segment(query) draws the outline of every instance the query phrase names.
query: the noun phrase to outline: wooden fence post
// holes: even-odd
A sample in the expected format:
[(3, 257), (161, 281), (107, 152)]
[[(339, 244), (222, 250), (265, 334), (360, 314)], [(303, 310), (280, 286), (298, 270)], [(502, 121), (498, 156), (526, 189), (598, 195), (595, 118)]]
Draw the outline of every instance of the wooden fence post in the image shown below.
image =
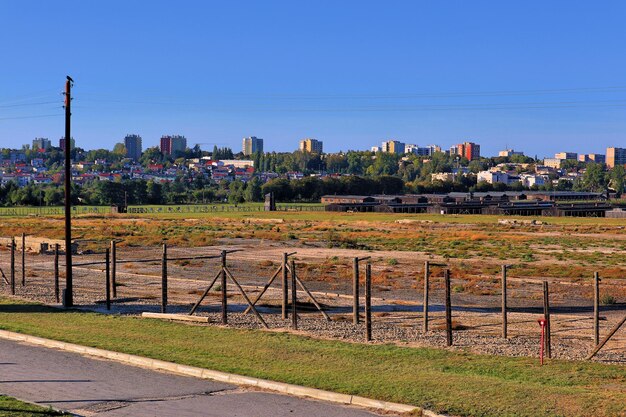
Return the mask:
[(111, 277), (112, 293), (113, 299), (117, 297), (116, 271), (116, 241), (112, 240), (111, 243)]
[(353, 324), (359, 324), (359, 261), (358, 257), (354, 257), (353, 262)]
[(594, 346), (598, 345), (600, 340), (599, 335), (599, 304), (600, 300), (599, 291), (599, 284), (600, 280), (598, 272), (594, 272)]
[(371, 341), (372, 336), (371, 321), (371, 264), (369, 261), (366, 265), (365, 288), (365, 317), (366, 337), (366, 341)]
[(163, 244), (162, 261), (162, 286), (161, 291), (162, 289), (161, 300), (161, 313), (166, 313), (167, 309), (167, 297), (168, 293), (167, 282), (168, 277), (167, 276), (167, 244), (165, 243)]
[(21, 238), (22, 250), (21, 257), (21, 264), (22, 282), (22, 286), (25, 286), (25, 252), (26, 248), (25, 241), (25, 233), (22, 233)]
[(508, 324), (507, 309), (507, 265), (502, 265), (502, 276), (501, 280), (502, 288), (502, 337), (506, 339), (507, 337)]
[(545, 349), (547, 357), (551, 359), (551, 330), (549, 300), (549, 289), (547, 281), (543, 281), (543, 302), (544, 316), (546, 320), (545, 339)]
[(424, 267), (424, 288), (423, 311), (423, 332), (424, 334), (428, 332), (428, 328), (429, 300), (429, 282), (430, 268), (429, 261), (427, 260)]
[(227, 297), (226, 264), (226, 260), (227, 252), (224, 250), (222, 250), (221, 255), (221, 270), (222, 268), (221, 275), (221, 314), (222, 324), (225, 325), (228, 323), (227, 310), (228, 306)]
[(58, 304), (60, 302), (59, 281), (59, 243), (55, 244), (54, 267), (54, 287), (55, 299)]
[(111, 286), (110, 263), (110, 249), (106, 247), (105, 254), (105, 281), (106, 289), (105, 287), (106, 305), (106, 309), (109, 310), (111, 309)]
[(15, 243), (15, 239), (13, 236), (11, 240), (10, 259), (10, 273), (11, 291), (12, 295), (15, 295)]
[(292, 298), (291, 302), (292, 304), (292, 328), (297, 331), (298, 327), (297, 306), (297, 296), (296, 275), (296, 271), (295, 260), (291, 259), (291, 290), (292, 290), (291, 294)]
[(452, 335), (452, 325), (451, 302), (450, 275), (450, 270), (446, 269), (444, 274), (445, 288), (445, 310), (446, 332), (446, 342), (447, 346), (452, 346), (453, 342)]
[(285, 320), (288, 318), (288, 283), (287, 266), (287, 262), (288, 254), (283, 252), (282, 265), (282, 319)]

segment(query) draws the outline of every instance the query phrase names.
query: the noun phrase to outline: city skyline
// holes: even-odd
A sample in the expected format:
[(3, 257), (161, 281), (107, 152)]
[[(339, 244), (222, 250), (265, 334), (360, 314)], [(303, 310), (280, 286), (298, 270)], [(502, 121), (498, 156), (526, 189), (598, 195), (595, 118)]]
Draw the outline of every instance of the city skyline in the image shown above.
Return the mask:
[[(59, 94), (68, 73), (76, 81), (73, 93), (73, 132), (81, 148), (112, 147), (128, 132), (137, 132), (149, 146), (165, 132), (181, 132), (193, 143), (209, 143), (236, 149), (242, 138), (253, 134), (266, 140), (268, 149), (293, 151), (293, 142), (307, 136), (321, 139), (327, 152), (366, 148), (390, 139), (419, 144), (453, 144), (471, 140), (480, 141), (484, 155), (512, 147), (522, 149), (529, 155), (548, 156), (563, 149), (596, 154), (611, 146), (624, 146), (626, 129), (623, 107), (626, 103), (626, 83), (622, 75), (625, 57), (615, 53), (626, 39), (619, 18), (626, 10), (621, 2), (607, 2), (593, 7), (569, 2), (528, 2), (518, 6), (480, 2), (446, 5), (400, 2), (389, 8), (368, 2), (306, 5), (276, 2), (264, 6), (246, 2), (247, 7), (189, 1), (176, 8), (165, 2), (154, 2), (150, 8), (114, 1), (105, 5), (84, 5), (79, 2), (55, 5), (26, 2), (1, 5), (0, 12), (10, 17), (0, 31), (13, 42), (5, 50), (6, 65), (0, 71), (4, 83), (0, 99), (0, 144), (29, 142), (35, 137), (59, 138), (63, 135), (62, 98)], [(183, 30), (163, 31), (161, 21), (185, 21)], [(70, 25), (58, 24), (70, 15)]]

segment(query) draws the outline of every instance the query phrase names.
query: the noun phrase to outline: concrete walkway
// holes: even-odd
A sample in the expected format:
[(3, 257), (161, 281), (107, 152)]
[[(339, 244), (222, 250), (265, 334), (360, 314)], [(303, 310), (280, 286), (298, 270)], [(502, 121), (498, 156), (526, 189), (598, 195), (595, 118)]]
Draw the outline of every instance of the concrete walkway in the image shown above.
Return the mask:
[(234, 416), (268, 417), (287, 416), (370, 417), (377, 415), (361, 409), (270, 393), (249, 391), (233, 385), (158, 372), (46, 348), (33, 346), (0, 339), (0, 393), (85, 416), (112, 417), (170, 416), (185, 417), (213, 416), (217, 417)]

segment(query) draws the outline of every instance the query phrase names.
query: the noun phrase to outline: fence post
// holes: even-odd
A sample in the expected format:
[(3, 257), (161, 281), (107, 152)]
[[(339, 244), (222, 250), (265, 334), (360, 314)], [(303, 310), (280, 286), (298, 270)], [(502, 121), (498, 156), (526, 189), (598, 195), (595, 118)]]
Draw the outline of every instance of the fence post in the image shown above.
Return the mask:
[(371, 264), (369, 261), (366, 265), (365, 288), (365, 317), (366, 337), (366, 341), (371, 341), (371, 288)]
[(162, 280), (161, 309), (161, 313), (166, 313), (167, 307), (167, 294), (168, 290), (167, 285), (167, 244), (165, 243), (163, 244), (162, 261)]
[(222, 324), (226, 325), (228, 321), (227, 316), (227, 293), (226, 270), (226, 258), (227, 252), (224, 250), (222, 250), (221, 255), (221, 270), (222, 268), (221, 275), (221, 314)]
[(15, 295), (15, 243), (15, 239), (13, 236), (11, 240), (10, 259), (10, 273), (11, 289), (12, 295)]
[(452, 346), (453, 342), (452, 337), (452, 325), (451, 302), (450, 279), (450, 270), (446, 269), (444, 274), (445, 286), (445, 310), (446, 332), (446, 342), (447, 346)]
[(502, 265), (502, 279), (501, 277), (502, 290), (502, 337), (506, 339), (507, 337), (508, 324), (507, 319), (507, 265)]
[(110, 263), (110, 249), (106, 247), (105, 256), (105, 282), (106, 286), (105, 290), (106, 302), (106, 309), (109, 310), (111, 309), (111, 286)]
[(59, 285), (59, 243), (55, 244), (54, 267), (54, 287), (55, 299), (58, 304), (60, 302)]
[(291, 280), (292, 294), (291, 292), (292, 298), (292, 327), (294, 330), (298, 330), (297, 306), (297, 294), (296, 277), (296, 273), (295, 260), (291, 259)]
[(116, 272), (116, 241), (112, 240), (111, 243), (111, 276), (112, 294), (113, 298), (117, 298)]
[(429, 260), (425, 261), (424, 278), (424, 289), (423, 312), (423, 332), (424, 334), (428, 332), (428, 324), (429, 304), (428, 306), (429, 300), (429, 281), (430, 269)]
[(359, 324), (359, 261), (358, 257), (354, 257), (353, 262), (353, 324)]
[(22, 286), (25, 286), (25, 246), (26, 248), (25, 241), (25, 233), (22, 233), (21, 237), (22, 249), (21, 267), (22, 279)]
[(546, 354), (548, 358), (551, 358), (551, 331), (549, 305), (549, 290), (547, 281), (543, 281), (543, 302), (544, 316), (546, 320), (546, 324), (545, 347)]
[(286, 252), (283, 253), (282, 266), (282, 319), (285, 320), (288, 318), (288, 285), (287, 264), (287, 260), (288, 256)]
[(598, 272), (594, 272), (594, 346), (598, 345), (600, 340), (599, 335), (599, 303), (600, 299), (599, 292), (599, 284), (600, 280)]

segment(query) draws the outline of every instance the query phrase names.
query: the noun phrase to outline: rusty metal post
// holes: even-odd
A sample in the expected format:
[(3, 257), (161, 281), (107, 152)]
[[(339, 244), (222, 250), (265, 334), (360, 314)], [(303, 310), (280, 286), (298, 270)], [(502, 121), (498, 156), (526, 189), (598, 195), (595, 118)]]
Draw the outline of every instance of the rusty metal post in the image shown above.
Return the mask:
[(446, 332), (446, 342), (447, 346), (452, 346), (453, 342), (452, 333), (452, 325), (451, 302), (450, 275), (450, 270), (446, 269), (444, 274), (445, 286), (445, 310)]
[(507, 309), (507, 265), (502, 265), (502, 279), (501, 277), (502, 290), (502, 337), (506, 339), (507, 337), (508, 324)]
[(545, 351), (548, 358), (551, 358), (551, 323), (549, 308), (550, 310), (549, 303), (549, 289), (547, 281), (543, 281), (543, 302), (544, 316), (546, 320), (546, 326), (545, 347)]
[(162, 283), (161, 287), (162, 292), (161, 297), (161, 313), (167, 313), (167, 306), (168, 286), (167, 279), (168, 281), (167, 260), (167, 244), (164, 242), (162, 252)]
[(297, 306), (297, 294), (296, 275), (296, 271), (295, 260), (291, 259), (291, 289), (292, 301), (291, 299), (292, 305), (292, 327), (295, 331), (298, 329)]
[(110, 263), (110, 249), (106, 247), (105, 254), (105, 281), (106, 289), (105, 287), (106, 305), (106, 309), (109, 310), (111, 309), (111, 286)]
[(282, 265), (282, 319), (285, 320), (288, 318), (288, 279), (287, 264), (288, 254), (283, 252)]
[(111, 242), (111, 246), (110, 250), (111, 254), (111, 279), (112, 293), (112, 297), (115, 298), (117, 297), (116, 271), (116, 243), (113, 239)]
[(366, 341), (371, 341), (372, 337), (371, 320), (371, 264), (369, 261), (366, 265), (365, 286), (365, 317), (366, 337)]
[(430, 268), (429, 261), (425, 261), (424, 272), (424, 287), (423, 310), (423, 333), (428, 333), (428, 324), (429, 318), (428, 320), (429, 308), (429, 284)]
[(21, 266), (22, 282), (22, 286), (25, 286), (25, 252), (26, 248), (25, 241), (25, 233), (22, 233), (21, 238), (22, 249), (21, 258)]
[(15, 239), (13, 236), (11, 240), (10, 259), (10, 273), (11, 291), (12, 295), (15, 295), (15, 243)]
[(55, 299), (58, 304), (60, 302), (59, 281), (59, 243), (55, 244), (54, 265), (54, 287)]
[(222, 250), (221, 255), (221, 282), (220, 280), (221, 286), (221, 316), (222, 324), (226, 325), (228, 323), (227, 312), (227, 284), (226, 277), (227, 279), (226, 270), (226, 260), (227, 252), (224, 250)]
[(599, 286), (600, 280), (598, 272), (594, 272), (594, 346), (598, 345), (600, 340), (599, 329), (599, 305), (600, 299), (599, 290), (600, 290)]

